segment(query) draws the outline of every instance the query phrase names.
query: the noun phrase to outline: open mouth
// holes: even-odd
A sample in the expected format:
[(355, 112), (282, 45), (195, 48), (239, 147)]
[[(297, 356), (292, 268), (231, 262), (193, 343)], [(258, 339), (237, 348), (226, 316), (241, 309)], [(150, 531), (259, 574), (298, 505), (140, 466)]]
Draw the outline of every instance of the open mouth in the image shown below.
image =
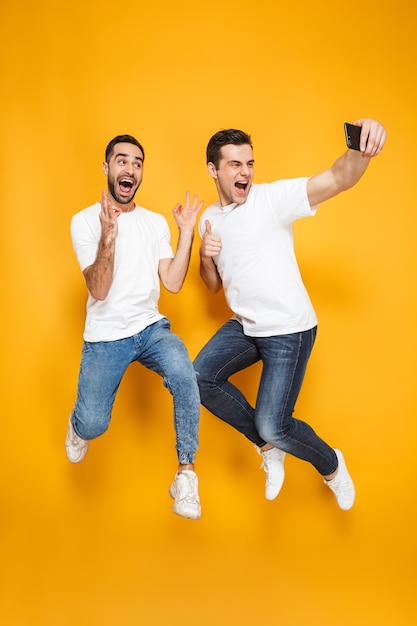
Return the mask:
[(248, 186), (248, 182), (237, 182), (236, 181), (235, 186), (236, 189), (239, 194), (243, 194), (245, 193)]
[(122, 192), (127, 193), (129, 193), (132, 189), (134, 185), (134, 184), (133, 180), (125, 178), (124, 178), (119, 181), (119, 186)]

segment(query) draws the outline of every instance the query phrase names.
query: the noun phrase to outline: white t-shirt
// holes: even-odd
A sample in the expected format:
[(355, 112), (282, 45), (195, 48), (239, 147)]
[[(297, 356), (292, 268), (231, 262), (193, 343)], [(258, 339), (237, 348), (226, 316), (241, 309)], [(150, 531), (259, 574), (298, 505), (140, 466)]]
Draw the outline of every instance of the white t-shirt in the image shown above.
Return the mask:
[[(83, 339), (90, 342), (111, 341), (132, 336), (163, 317), (158, 310), (158, 304), (160, 293), (158, 266), (160, 259), (174, 257), (170, 241), (170, 234), (167, 222), (163, 216), (136, 205), (133, 211), (120, 214), (118, 218), (118, 233), (115, 246), (114, 278), (108, 295), (104, 301), (98, 301), (89, 294), (87, 304), (87, 315)], [(101, 231), (99, 216), (101, 206), (99, 202), (73, 216), (71, 223), (71, 235), (74, 249), (82, 271), (95, 262)]]
[(299, 218), (313, 215), (317, 207), (310, 207), (306, 189), (307, 178), (297, 178), (261, 184), (253, 184), (243, 205), (234, 204), (222, 208), (218, 202), (207, 208), (198, 223), (201, 238), (205, 231), (205, 220), (210, 220), (213, 233), (222, 239), (222, 249), (219, 255), (213, 259), (223, 283), (226, 299), (229, 306), (243, 326), (244, 332), (248, 336), (265, 337), (309, 330), (317, 324), (315, 313), (302, 280), (294, 252), (292, 222)]

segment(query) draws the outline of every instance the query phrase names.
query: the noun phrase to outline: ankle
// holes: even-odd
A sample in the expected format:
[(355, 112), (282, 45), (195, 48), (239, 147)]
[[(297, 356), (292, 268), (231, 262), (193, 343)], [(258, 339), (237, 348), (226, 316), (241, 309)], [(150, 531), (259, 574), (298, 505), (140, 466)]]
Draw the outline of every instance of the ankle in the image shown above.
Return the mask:
[(324, 476), (324, 479), (328, 482), (332, 480), (336, 477), (338, 473), (339, 467), (337, 467), (335, 471), (332, 474)]
[(194, 464), (182, 464), (180, 463), (178, 467), (177, 473), (182, 473), (182, 472), (187, 470), (194, 471)]

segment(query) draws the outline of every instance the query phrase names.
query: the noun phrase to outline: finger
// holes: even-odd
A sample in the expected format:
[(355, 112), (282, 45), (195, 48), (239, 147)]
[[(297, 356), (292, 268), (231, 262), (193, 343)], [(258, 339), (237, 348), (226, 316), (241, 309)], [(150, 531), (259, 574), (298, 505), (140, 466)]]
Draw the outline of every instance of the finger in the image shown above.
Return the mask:
[(360, 119), (353, 122), (353, 125), (361, 128), (359, 148), (362, 153), (369, 153), (370, 150), (367, 150), (369, 141), (370, 130), (370, 126), (369, 122), (372, 120)]
[(104, 210), (104, 212), (107, 212), (108, 208), (108, 201), (107, 192), (104, 190), (102, 190), (101, 202), (102, 210)]
[(189, 208), (190, 204), (190, 192), (188, 191), (186, 192), (186, 196), (185, 207), (188, 208)]
[(107, 216), (111, 219), (118, 218), (122, 212), (122, 209), (113, 203), (113, 199), (108, 192), (106, 195), (106, 202)]
[(361, 126), (360, 143), (360, 150), (362, 153), (366, 153), (368, 147), (371, 148), (371, 145), (369, 144), (370, 138), (370, 133), (371, 129), (369, 124), (367, 120), (366, 119), (364, 120), (359, 120), (359, 125)]
[(211, 233), (212, 235), (211, 230), (211, 224), (209, 220), (205, 220), (206, 232), (206, 233), (210, 235)]
[(204, 201), (202, 199), (198, 204), (198, 194), (195, 194), (193, 199), (193, 203), (191, 209), (197, 213), (202, 209)]
[(366, 153), (370, 156), (376, 156), (381, 150), (384, 144), (386, 132), (384, 127), (378, 123), (374, 123), (371, 127), (369, 132), (368, 143)]
[(382, 149), (385, 143), (386, 139), (386, 131), (385, 129), (382, 125), (378, 130), (377, 137), (376, 141), (377, 145), (376, 153), (379, 153)]
[(104, 216), (108, 219), (116, 212), (114, 206), (112, 205), (111, 198), (108, 192), (104, 191), (103, 193), (102, 200), (103, 198), (102, 207), (102, 212)]
[[(198, 201), (198, 196), (196, 193), (194, 196), (192, 208), (195, 209), (196, 209)], [(200, 201), (200, 205), (199, 209), (201, 207), (201, 203)]]

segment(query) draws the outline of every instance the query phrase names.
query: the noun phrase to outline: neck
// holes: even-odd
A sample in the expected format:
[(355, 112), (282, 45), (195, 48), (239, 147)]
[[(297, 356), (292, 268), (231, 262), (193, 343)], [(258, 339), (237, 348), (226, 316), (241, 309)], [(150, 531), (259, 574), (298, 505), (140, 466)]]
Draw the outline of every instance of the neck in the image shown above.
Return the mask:
[(134, 202), (133, 201), (127, 205), (119, 205), (119, 208), (121, 208), (122, 212), (132, 212), (135, 208), (136, 206)]

